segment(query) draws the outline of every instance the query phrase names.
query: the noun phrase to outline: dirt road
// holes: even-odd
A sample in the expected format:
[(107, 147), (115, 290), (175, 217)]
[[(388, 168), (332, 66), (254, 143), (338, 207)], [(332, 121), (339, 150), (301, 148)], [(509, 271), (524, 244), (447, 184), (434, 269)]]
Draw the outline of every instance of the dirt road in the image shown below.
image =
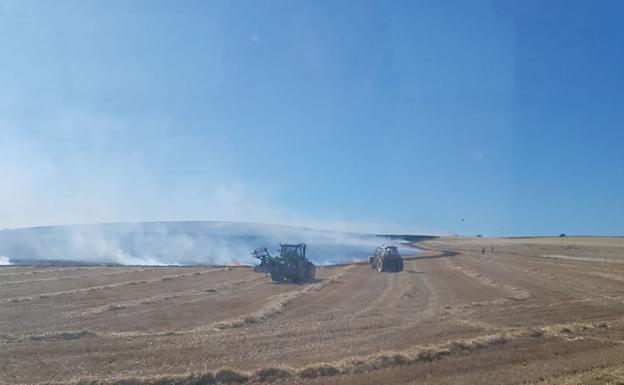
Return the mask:
[(407, 261), (403, 273), (377, 273), (360, 264), (318, 269), (318, 281), (303, 285), (271, 283), (269, 279), (246, 268), (26, 268), (8, 267), (0, 269), (0, 383), (13, 384), (54, 383), (62, 384), (87, 383), (151, 384), (270, 383), (336, 384), (615, 383), (624, 376), (624, 238), (534, 238), (509, 240), (472, 238), (448, 238), (424, 243), (427, 251)]

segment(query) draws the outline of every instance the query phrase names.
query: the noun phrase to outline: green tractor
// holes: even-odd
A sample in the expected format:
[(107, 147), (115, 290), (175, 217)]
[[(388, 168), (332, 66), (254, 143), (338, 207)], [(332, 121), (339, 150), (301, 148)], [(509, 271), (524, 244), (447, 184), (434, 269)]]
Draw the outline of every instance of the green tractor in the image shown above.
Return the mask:
[(316, 270), (314, 264), (306, 258), (306, 246), (303, 242), (299, 244), (280, 244), (280, 255), (275, 257), (271, 256), (267, 249), (264, 247), (257, 249), (252, 252), (252, 256), (260, 260), (260, 264), (255, 267), (254, 271), (270, 274), (273, 281), (278, 283), (288, 279), (298, 283), (310, 281), (314, 279)]

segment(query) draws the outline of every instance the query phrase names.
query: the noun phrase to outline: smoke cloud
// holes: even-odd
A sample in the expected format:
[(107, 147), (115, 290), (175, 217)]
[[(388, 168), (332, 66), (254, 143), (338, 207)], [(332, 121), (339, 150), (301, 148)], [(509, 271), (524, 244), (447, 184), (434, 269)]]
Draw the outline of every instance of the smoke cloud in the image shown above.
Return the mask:
[[(129, 265), (195, 265), (199, 264), (222, 265), (237, 263), (252, 264), (256, 262), (249, 254), (256, 248), (265, 246), (274, 254), (278, 253), (279, 243), (296, 243), (305, 242), (308, 246), (308, 257), (317, 264), (333, 264), (350, 262), (355, 259), (365, 258), (381, 243), (390, 244), (390, 240), (380, 236), (309, 229), (289, 226), (249, 223), (225, 222), (153, 222), (148, 223), (95, 224), (87, 225), (42, 227), (0, 231), (0, 251), (9, 264), (9, 258), (15, 263), (36, 264), (49, 262), (62, 263), (114, 264)], [(414, 250), (403, 249), (403, 253), (413, 253)]]
[(166, 115), (114, 115), (57, 108), (52, 110), (16, 116), (8, 113), (0, 118), (0, 228), (14, 228), (95, 223), (197, 220), (273, 223), (350, 232), (383, 233), (433, 233), (432, 229), (398, 225), (375, 219), (344, 218), (339, 212), (322, 213), (306, 211), (304, 207), (287, 207), (280, 196), (281, 179), (258, 180), (240, 170), (240, 155), (217, 134), (209, 130), (200, 134), (181, 131), (178, 122)]
[[(334, 217), (283, 206), (273, 181), (259, 181), (241, 175), (237, 168), (236, 152), (219, 150), (226, 147), (219, 136), (207, 132), (199, 141), (196, 135), (181, 135), (176, 122), (166, 116), (130, 116), (116, 117), (99, 113), (59, 109), (21, 116), (8, 114), (0, 118), (0, 183), (0, 229), (0, 264), (14, 264), (53, 261), (73, 263), (109, 263), (127, 265), (168, 265), (253, 263), (250, 251), (266, 245), (274, 254), (280, 242), (306, 242), (311, 259), (318, 264), (341, 263), (364, 257), (375, 247), (387, 241), (375, 236), (360, 234), (417, 233), (432, 233), (424, 229), (407, 229), (378, 221), (368, 223)], [(106, 223), (110, 224), (73, 225), (77, 223)], [(330, 229), (334, 231), (309, 230), (310, 228)], [(279, 223), (285, 226), (253, 223)], [(190, 219), (198, 222), (182, 222)]]

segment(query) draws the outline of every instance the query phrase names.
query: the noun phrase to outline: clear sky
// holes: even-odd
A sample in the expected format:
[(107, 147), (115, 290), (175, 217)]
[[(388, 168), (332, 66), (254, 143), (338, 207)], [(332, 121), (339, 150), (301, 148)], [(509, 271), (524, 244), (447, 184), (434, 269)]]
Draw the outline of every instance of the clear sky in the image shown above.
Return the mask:
[(380, 232), (424, 232), (498, 235), (502, 227), (505, 234), (624, 234), (624, 30), (621, 23), (624, 1), (290, 1), (0, 1), (0, 227), (10, 227), (108, 221), (177, 220), (232, 220), (270, 222)]

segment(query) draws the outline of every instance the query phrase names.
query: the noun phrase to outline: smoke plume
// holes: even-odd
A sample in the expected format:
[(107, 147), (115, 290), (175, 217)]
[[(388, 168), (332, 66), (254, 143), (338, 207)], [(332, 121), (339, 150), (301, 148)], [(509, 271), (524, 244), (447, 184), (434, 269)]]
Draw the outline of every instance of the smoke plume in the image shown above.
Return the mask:
[(391, 243), (387, 238), (374, 235), (318, 230), (288, 226), (251, 223), (225, 222), (150, 222), (144, 223), (95, 224), (81, 225), (40, 227), (0, 231), (0, 254), (5, 256), (0, 262), (23, 264), (58, 263), (116, 264), (125, 265), (226, 265), (236, 263), (252, 264), (256, 262), (249, 254), (257, 247), (267, 247), (272, 254), (278, 254), (279, 243), (306, 243), (309, 258), (317, 264), (337, 264), (365, 258), (379, 245)]

